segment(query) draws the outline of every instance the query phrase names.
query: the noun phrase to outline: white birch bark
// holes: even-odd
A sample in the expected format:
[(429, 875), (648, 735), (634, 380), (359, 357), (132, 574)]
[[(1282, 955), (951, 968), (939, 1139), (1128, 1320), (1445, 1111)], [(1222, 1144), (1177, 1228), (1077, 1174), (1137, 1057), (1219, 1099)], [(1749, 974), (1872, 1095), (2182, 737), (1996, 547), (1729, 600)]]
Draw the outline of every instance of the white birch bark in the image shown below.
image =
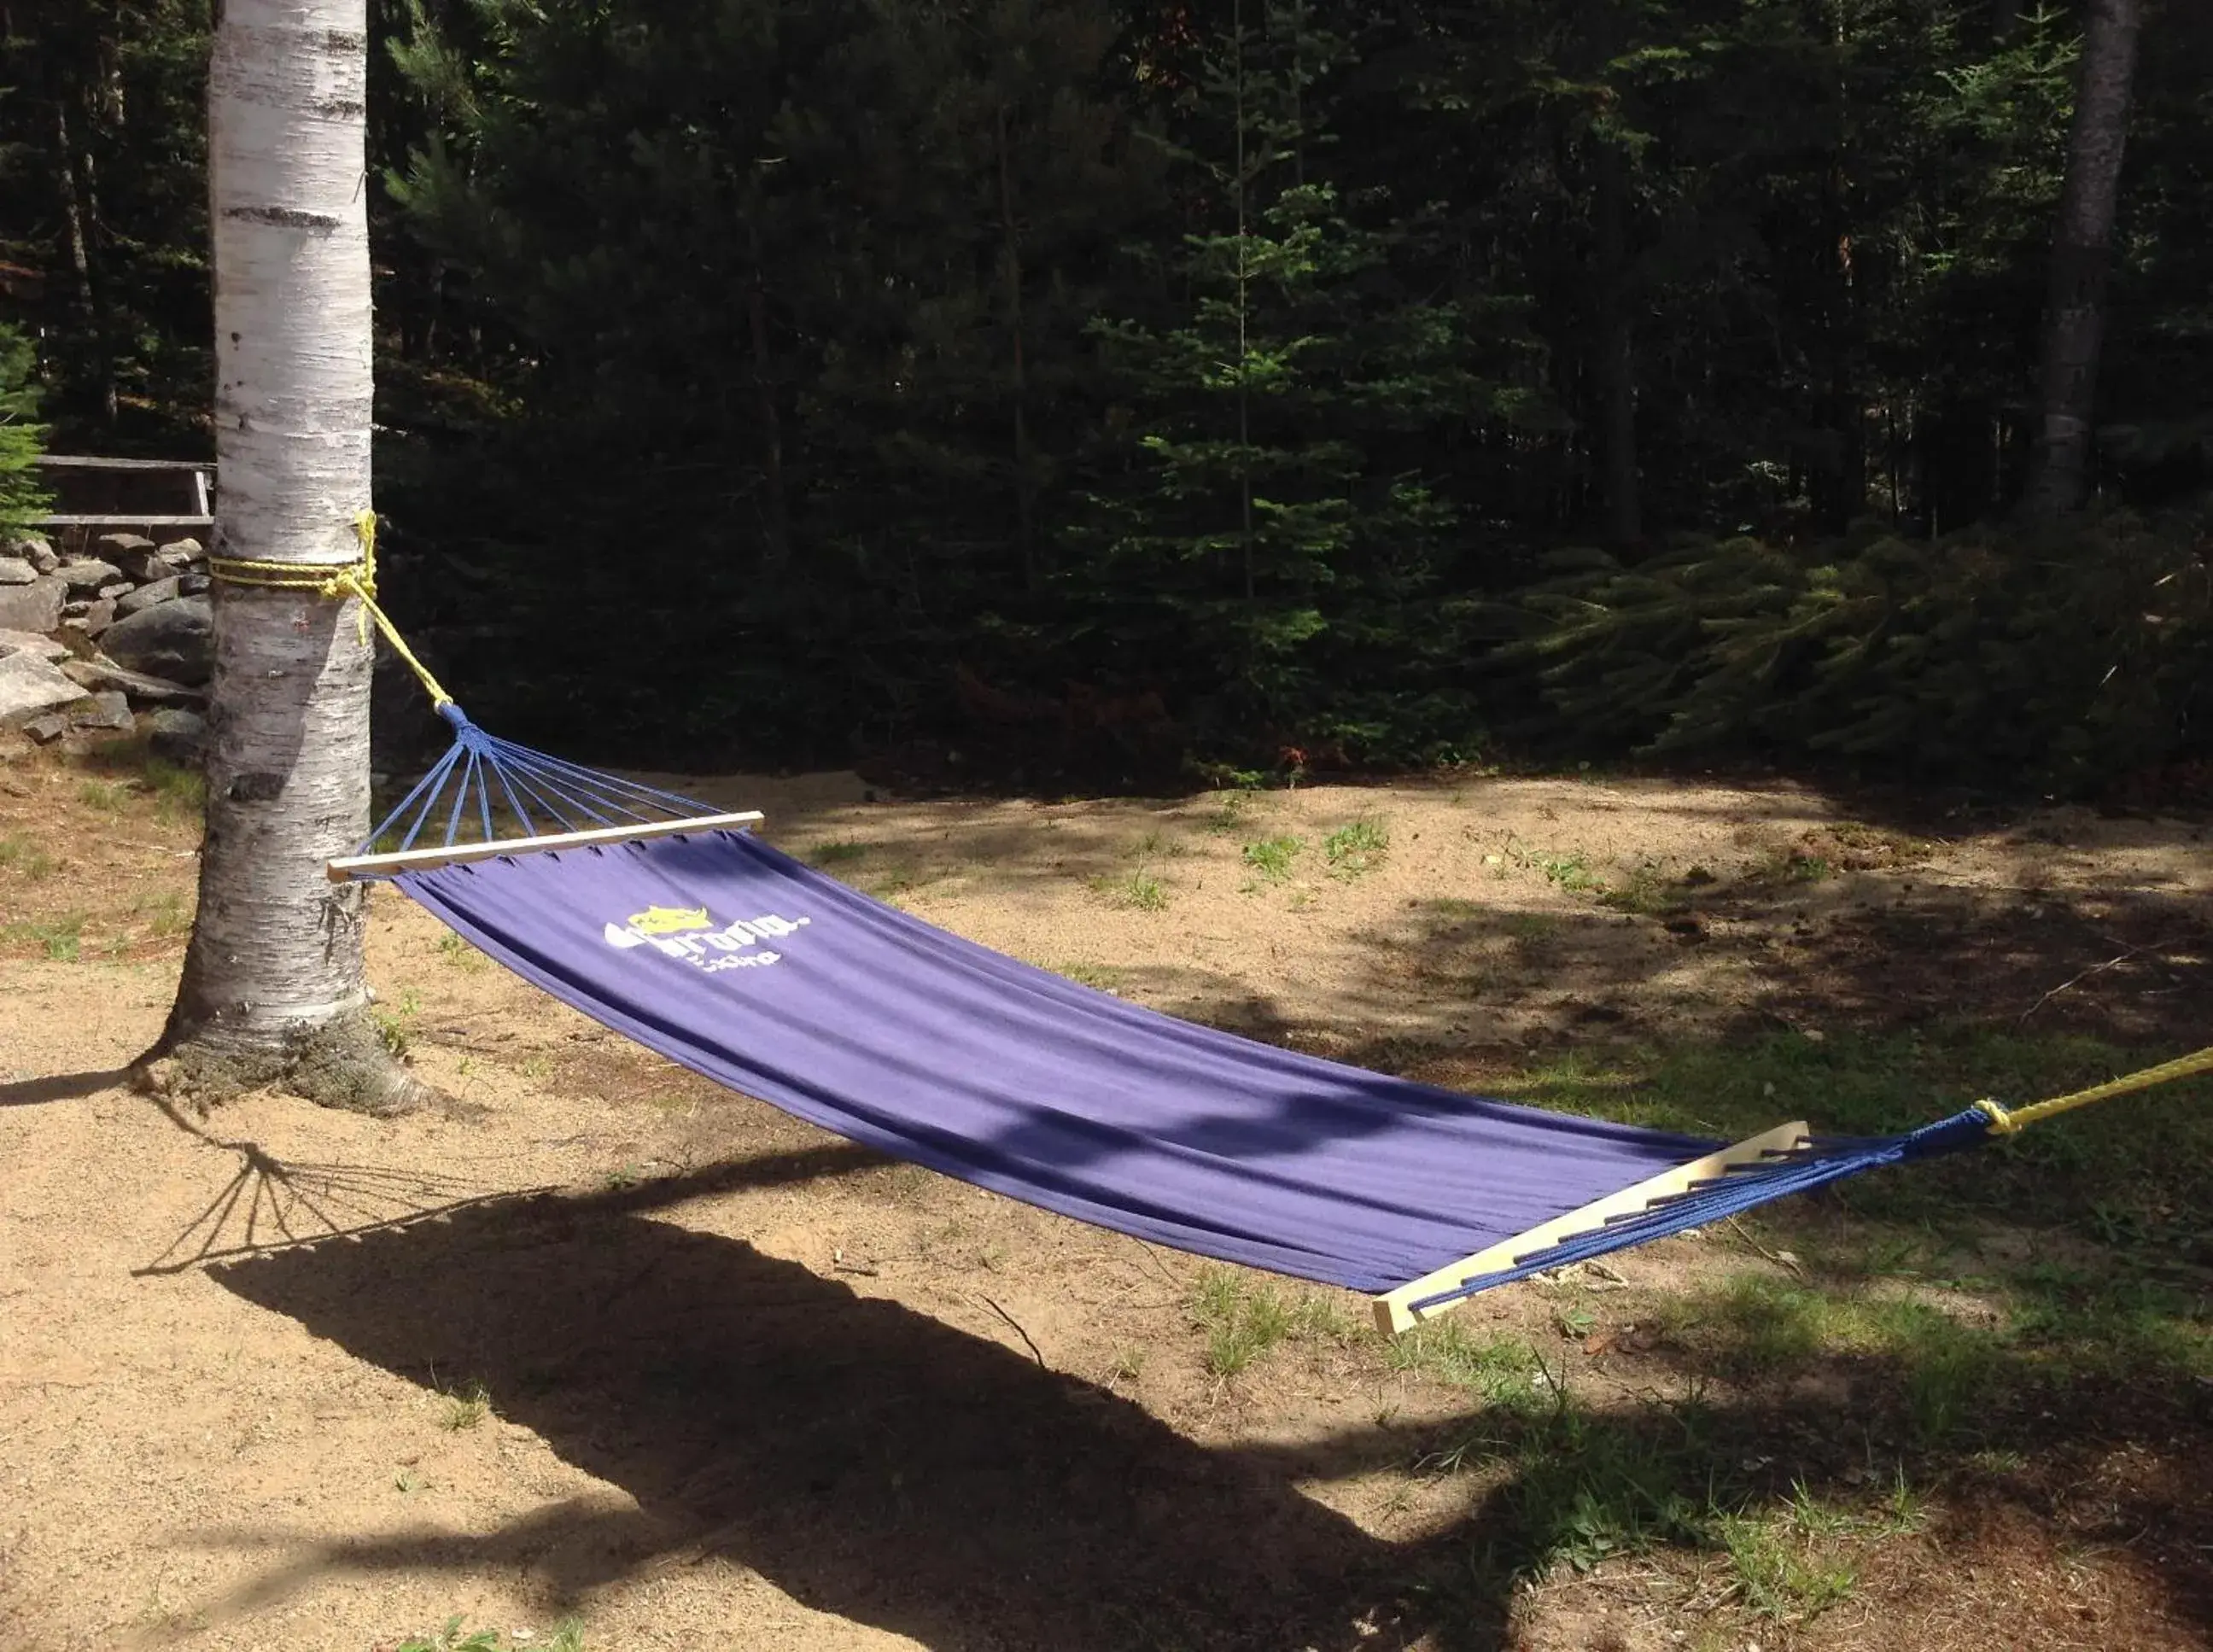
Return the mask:
[[(372, 331), (365, 180), (366, 0), (223, 0), (210, 64), (209, 105), (216, 376), (214, 412), (219, 481), (216, 555), (291, 564), (346, 564), (361, 555), (356, 522), (371, 505)], [(206, 834), (196, 926), (163, 1049), (197, 1058), (199, 1088), (222, 1088), (226, 1069), (243, 1085), (283, 1076), (316, 1098), (376, 1107), (399, 1100), (412, 1085), (386, 1057), (365, 1017), (363, 890), (327, 881), (324, 863), (352, 850), (368, 831), (369, 686), (373, 652), (357, 626), (358, 606), (308, 591), (259, 589), (219, 582), (214, 588), (215, 674), (211, 696)]]

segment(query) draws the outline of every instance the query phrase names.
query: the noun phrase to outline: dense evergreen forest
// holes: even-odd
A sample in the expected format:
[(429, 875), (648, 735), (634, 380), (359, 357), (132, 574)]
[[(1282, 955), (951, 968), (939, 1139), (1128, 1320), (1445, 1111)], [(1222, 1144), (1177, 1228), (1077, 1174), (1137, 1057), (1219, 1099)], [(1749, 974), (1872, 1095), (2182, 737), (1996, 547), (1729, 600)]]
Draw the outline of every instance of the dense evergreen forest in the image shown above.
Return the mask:
[[(2082, 791), (2203, 753), (2213, 463), (2213, 8), (2179, 0), (1478, 0), (1406, 7), (1315, 0), (372, 0), (371, 197), (380, 288), (379, 496), (389, 596), (473, 708), (512, 735), (647, 762), (823, 762), (898, 748), (1039, 783), (1475, 759), (1515, 751), (1687, 751)], [(0, 296), (21, 342), (0, 350), (0, 436), (43, 418), (60, 451), (195, 456), (211, 451), (203, 88), (210, 0), (0, 0)]]

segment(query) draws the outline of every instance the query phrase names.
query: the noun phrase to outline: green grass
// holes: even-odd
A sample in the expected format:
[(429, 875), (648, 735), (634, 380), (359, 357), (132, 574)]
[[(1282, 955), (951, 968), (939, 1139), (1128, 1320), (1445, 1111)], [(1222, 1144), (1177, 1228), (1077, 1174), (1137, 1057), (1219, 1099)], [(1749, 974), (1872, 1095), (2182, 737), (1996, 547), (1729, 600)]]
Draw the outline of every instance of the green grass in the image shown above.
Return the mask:
[(1517, 1337), (1482, 1338), (1457, 1319), (1443, 1318), (1393, 1338), (1387, 1347), (1386, 1360), (1393, 1369), (1417, 1373), (1472, 1392), (1496, 1406), (1526, 1407), (1535, 1403), (1551, 1381), (1533, 1348)]
[(472, 1429), (481, 1424), (491, 1412), (491, 1399), (482, 1382), (472, 1382), (459, 1390), (444, 1393), (439, 1420), (440, 1427), (452, 1433)]
[(1345, 825), (1331, 832), (1324, 842), (1324, 854), (1332, 871), (1341, 878), (1356, 878), (1373, 869), (1381, 863), (1388, 848), (1387, 830), (1381, 821), (1365, 818)]
[(1105, 992), (1118, 993), (1126, 979), (1126, 972), (1115, 967), (1078, 962), (1071, 962), (1049, 966), (1053, 972), (1081, 984)]
[(20, 921), (0, 927), (0, 942), (20, 945), (27, 944), (38, 946), (50, 961), (75, 962), (80, 960), (82, 929), (88, 918), (82, 913), (71, 913), (52, 919), (39, 921)]
[(133, 911), (144, 917), (150, 934), (157, 939), (172, 939), (189, 933), (193, 921), (193, 912), (187, 897), (181, 892), (169, 891), (137, 902)]
[(201, 819), (204, 810), (205, 789), (204, 777), (198, 771), (180, 769), (157, 758), (148, 759), (143, 774), (143, 782), (152, 798), (156, 815), (166, 820), (180, 822)]
[(1145, 911), (1160, 911), (1170, 904), (1167, 887), (1157, 875), (1142, 868), (1124, 875), (1101, 875), (1091, 880), (1089, 887), (1095, 894), (1114, 905)]
[(1681, 887), (1667, 880), (1657, 865), (1644, 862), (1631, 869), (1625, 880), (1606, 888), (1598, 897), (1600, 904), (1617, 911), (1643, 917), (1663, 917), (1680, 911), (1686, 903)]
[(107, 813), (120, 812), (131, 796), (131, 788), (120, 783), (88, 779), (80, 785), (77, 796), (79, 802), (88, 808)]
[(30, 880), (41, 880), (52, 875), (56, 864), (52, 856), (19, 833), (0, 838), (0, 869), (11, 870)]
[(1244, 845), (1241, 853), (1245, 864), (1259, 874), (1260, 880), (1271, 883), (1282, 882), (1289, 877), (1295, 861), (1306, 845), (1300, 838), (1287, 835), (1249, 843)]
[(866, 858), (873, 850), (874, 845), (854, 839), (838, 839), (818, 844), (808, 852), (806, 857), (812, 865), (823, 869), (850, 864)]
[(560, 1621), (543, 1638), (509, 1639), (495, 1629), (484, 1628), (465, 1632), (463, 1615), (455, 1614), (438, 1631), (409, 1638), (399, 1643), (393, 1652), (582, 1652), (585, 1645), (582, 1621), (572, 1618)]
[(1248, 1283), (1228, 1269), (1210, 1267), (1201, 1271), (1187, 1310), (1192, 1324), (1206, 1334), (1204, 1363), (1210, 1375), (1226, 1379), (1241, 1374), (1286, 1339), (1309, 1338), (1340, 1343), (1350, 1341), (1356, 1334), (1351, 1320), (1334, 1301), (1308, 1293), (1285, 1295), (1268, 1283)]

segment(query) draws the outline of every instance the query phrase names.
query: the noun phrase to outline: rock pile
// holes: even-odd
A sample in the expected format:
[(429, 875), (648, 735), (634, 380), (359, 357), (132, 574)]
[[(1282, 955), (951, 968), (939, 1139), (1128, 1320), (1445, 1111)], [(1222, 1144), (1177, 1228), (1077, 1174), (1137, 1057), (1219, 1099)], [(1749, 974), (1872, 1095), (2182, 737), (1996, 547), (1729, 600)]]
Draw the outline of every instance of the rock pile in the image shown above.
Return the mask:
[(101, 538), (92, 556), (62, 557), (44, 539), (30, 538), (0, 546), (0, 728), (15, 728), (40, 743), (75, 732), (133, 732), (141, 712), (152, 711), (154, 749), (169, 760), (192, 765), (200, 759), (204, 727), (198, 714), (212, 671), (211, 614), (205, 551), (197, 539), (183, 539), (160, 545), (138, 534), (118, 532)]

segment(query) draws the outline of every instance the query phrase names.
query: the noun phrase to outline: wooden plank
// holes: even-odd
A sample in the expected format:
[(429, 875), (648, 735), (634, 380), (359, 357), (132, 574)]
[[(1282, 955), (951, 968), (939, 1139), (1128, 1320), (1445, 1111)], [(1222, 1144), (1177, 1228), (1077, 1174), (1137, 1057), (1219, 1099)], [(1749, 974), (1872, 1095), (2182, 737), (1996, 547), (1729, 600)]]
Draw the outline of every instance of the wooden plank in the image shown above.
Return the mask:
[(1458, 1308), (1466, 1297), (1417, 1313), (1410, 1304), (1459, 1285), (1462, 1281), (1511, 1268), (1517, 1260), (1577, 1235), (1604, 1227), (1611, 1219), (1636, 1214), (1659, 1199), (1686, 1192), (1695, 1183), (1716, 1179), (1734, 1167), (1755, 1165), (1800, 1146), (1811, 1134), (1805, 1121), (1781, 1125), (1570, 1211), (1371, 1299), (1376, 1326), (1389, 1336)]
[(46, 515), (38, 519), (36, 526), (51, 528), (113, 527), (212, 527), (214, 519), (210, 516), (125, 513), (94, 515), (71, 514)]
[(174, 472), (186, 471), (204, 472), (214, 468), (215, 460), (192, 460), (109, 458), (90, 456), (45, 454), (35, 460), (41, 466), (64, 467), (119, 471), (162, 472)]
[(326, 863), (326, 875), (333, 883), (539, 851), (583, 848), (757, 824), (765, 817), (756, 810), (553, 834), (443, 845), (433, 848), (333, 859)]

